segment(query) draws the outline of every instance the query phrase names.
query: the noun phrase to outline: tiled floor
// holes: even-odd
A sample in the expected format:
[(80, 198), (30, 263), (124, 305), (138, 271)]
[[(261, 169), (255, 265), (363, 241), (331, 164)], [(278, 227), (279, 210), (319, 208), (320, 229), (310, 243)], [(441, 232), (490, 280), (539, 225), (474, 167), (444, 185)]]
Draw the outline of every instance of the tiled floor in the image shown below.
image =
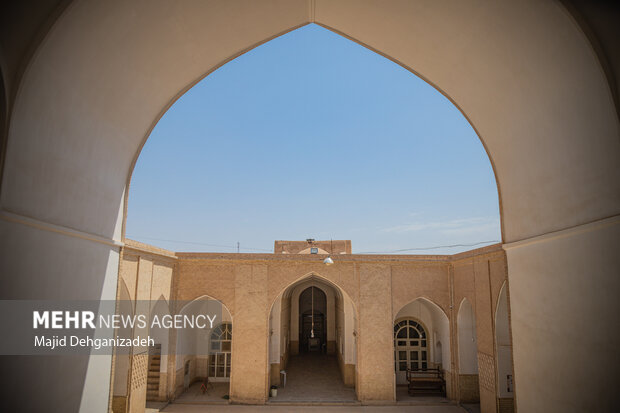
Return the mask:
[(281, 402), (356, 402), (355, 388), (344, 387), (336, 357), (315, 353), (311, 353), (291, 357), (286, 368), (287, 374), (286, 386), (279, 386), (277, 397), (270, 397), (269, 401), (274, 403)]
[(240, 405), (209, 405), (171, 404), (161, 411), (167, 413), (246, 413), (257, 412), (266, 413), (270, 412), (283, 413), (344, 413), (348, 412), (361, 413), (468, 413), (460, 407), (452, 405), (448, 406), (300, 406), (284, 405), (280, 406), (276, 405), (246, 406)]
[[(204, 395), (200, 392), (200, 383), (196, 383), (173, 403), (163, 408), (161, 412), (180, 413), (216, 412), (225, 413), (276, 412), (287, 413), (345, 413), (350, 411), (361, 413), (467, 413), (463, 408), (450, 403), (447, 399), (436, 397), (419, 397), (413, 398), (408, 396), (406, 386), (397, 386), (397, 405), (385, 406), (363, 406), (357, 403), (354, 389), (345, 387), (342, 381), (336, 357), (320, 354), (308, 354), (291, 357), (287, 367), (287, 386), (279, 386), (277, 397), (270, 397), (268, 405), (255, 406), (231, 405), (221, 396), (228, 394), (228, 383), (214, 383), (214, 389), (210, 388), (208, 394)], [(312, 403), (325, 403), (329, 405), (311, 406), (297, 405), (307, 402)], [(218, 402), (223, 404), (201, 404)]]

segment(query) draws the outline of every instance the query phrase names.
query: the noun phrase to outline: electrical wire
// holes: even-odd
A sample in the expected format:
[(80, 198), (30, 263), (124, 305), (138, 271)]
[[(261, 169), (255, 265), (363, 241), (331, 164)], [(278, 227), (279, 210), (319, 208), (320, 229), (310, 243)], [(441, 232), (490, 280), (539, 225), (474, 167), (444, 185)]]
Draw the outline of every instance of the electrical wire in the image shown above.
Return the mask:
[(498, 243), (501, 241), (495, 240), (488, 241), (483, 241), (475, 243), (469, 244), (457, 244), (440, 246), (426, 247), (413, 248), (401, 249), (389, 251), (359, 252), (359, 254), (386, 254), (402, 252), (413, 251), (418, 251), (438, 249), (443, 248), (466, 247), (470, 247), (479, 245), (483, 244), (494, 243)]
[[(437, 246), (400, 249), (388, 251), (375, 251), (359, 252), (356, 254), (387, 254), (412, 251), (423, 251), (444, 248), (471, 247), (484, 244), (497, 243), (502, 242), (498, 240), (491, 240), (489, 241), (484, 241), (468, 244), (457, 244)], [(128, 238), (135, 238), (158, 241), (197, 245), (210, 247), (246, 250), (254, 251), (273, 252), (273, 250), (269, 249), (223, 245), (188, 241), (172, 240), (148, 237), (134, 236)]]
[(214, 244), (205, 243), (188, 241), (173, 240), (148, 237), (136, 236), (135, 235), (127, 238), (136, 238), (157, 241), (179, 243), (204, 246), (222, 248), (226, 248), (236, 250), (236, 249), (247, 250), (261, 251), (270, 252), (274, 251), (271, 249), (267, 249), (235, 246)]

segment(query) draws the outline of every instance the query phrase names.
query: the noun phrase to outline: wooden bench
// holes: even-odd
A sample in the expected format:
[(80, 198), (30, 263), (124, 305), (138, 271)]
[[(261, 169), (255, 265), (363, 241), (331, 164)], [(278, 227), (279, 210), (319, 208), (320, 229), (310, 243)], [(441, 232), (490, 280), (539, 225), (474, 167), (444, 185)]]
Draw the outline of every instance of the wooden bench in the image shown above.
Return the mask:
[(423, 370), (412, 370), (408, 369), (406, 372), (406, 376), (408, 383), (408, 392), (410, 396), (427, 395), (433, 395), (446, 396), (446, 385), (442, 370), (439, 368), (431, 368)]

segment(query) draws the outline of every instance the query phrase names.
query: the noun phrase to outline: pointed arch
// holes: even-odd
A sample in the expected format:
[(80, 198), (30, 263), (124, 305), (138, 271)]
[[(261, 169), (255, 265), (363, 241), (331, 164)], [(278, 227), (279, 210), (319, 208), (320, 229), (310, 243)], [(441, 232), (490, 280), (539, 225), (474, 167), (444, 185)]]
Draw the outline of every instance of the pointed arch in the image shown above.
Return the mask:
[(463, 298), (459, 306), (457, 321), (459, 358), (459, 372), (461, 375), (466, 374), (478, 374), (477, 349), (477, 340), (475, 312), (470, 302), (467, 298)]
[(278, 296), (282, 295), (283, 299), (290, 295), (293, 291), (291, 287), (295, 286), (302, 282), (310, 282), (314, 280), (324, 283), (328, 286), (333, 288), (340, 298), (346, 297), (351, 301), (356, 313), (358, 312), (355, 303), (351, 294), (347, 291), (346, 287), (340, 285), (334, 281), (316, 271), (310, 271), (298, 277), (292, 281), (290, 281), (283, 287), (281, 287), (279, 293), (271, 301), (269, 308), (270, 312)]
[(355, 305), (347, 292), (334, 282), (316, 272), (312, 271), (298, 277), (283, 287), (274, 299), (270, 306), (270, 314), (268, 320), (268, 328), (270, 340), (268, 360), (270, 364), (270, 383), (278, 383), (280, 378), (279, 373), (280, 369), (284, 369), (290, 357), (299, 355), (301, 342), (300, 335), (300, 325), (301, 317), (299, 306), (300, 297), (303, 292), (311, 287), (319, 288), (326, 296), (327, 307), (326, 311), (327, 337), (324, 350), (328, 355), (337, 355), (342, 378), (345, 386), (354, 387), (356, 382), (357, 348), (356, 331), (358, 318)]
[(514, 377), (513, 366), (512, 343), (510, 328), (510, 322), (508, 296), (507, 292), (508, 286), (506, 279), (501, 287), (499, 296), (494, 315), (495, 329), (496, 362), (497, 382), (497, 397), (501, 399), (514, 399)]
[(190, 384), (205, 377), (214, 382), (220, 381), (229, 382), (231, 376), (233, 335), (229, 341), (231, 347), (222, 351), (221, 347), (216, 349), (211, 347), (211, 333), (215, 329), (224, 324), (230, 325), (232, 331), (233, 316), (226, 305), (218, 299), (206, 294), (202, 294), (189, 301), (175, 303), (179, 310), (175, 313), (183, 316), (200, 315), (209, 315), (213, 319), (212, 326), (210, 321), (205, 323), (205, 328), (177, 329), (175, 363), (175, 381), (182, 377), (184, 381), (175, 383), (176, 392), (182, 392), (187, 389)]
[(465, 297), (461, 301), (457, 315), (458, 367), (458, 387), (459, 391), (458, 398), (460, 402), (467, 402), (476, 403), (480, 401), (479, 370), (478, 361), (477, 338), (475, 311), (469, 300)]
[[(446, 372), (451, 372), (450, 333), (450, 325), (448, 316), (442, 307), (426, 296), (419, 296), (402, 306), (394, 316), (395, 334), (393, 343), (394, 349), (396, 379), (398, 384), (406, 384), (406, 377), (401, 367), (413, 368), (440, 368)], [(403, 320), (412, 320), (422, 325), (426, 330), (426, 341), (408, 340), (399, 340), (396, 329)], [(419, 353), (420, 362), (411, 359), (411, 352), (414, 350)], [(422, 365), (422, 351), (426, 352), (426, 364)], [(439, 342), (448, 344), (436, 347)]]

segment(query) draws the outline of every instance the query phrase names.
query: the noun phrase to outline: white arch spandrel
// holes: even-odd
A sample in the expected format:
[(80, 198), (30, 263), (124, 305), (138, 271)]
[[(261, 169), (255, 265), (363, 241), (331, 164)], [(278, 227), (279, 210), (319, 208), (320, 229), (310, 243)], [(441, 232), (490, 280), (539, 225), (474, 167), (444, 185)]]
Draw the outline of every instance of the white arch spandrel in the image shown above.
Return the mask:
[[(155, 123), (176, 98), (202, 77), (232, 58), (276, 36), (313, 21), (361, 43), (420, 75), (456, 103), (473, 125), (489, 153), (500, 186), (504, 240), (513, 241), (615, 215), (619, 209), (618, 122), (607, 80), (587, 39), (560, 5), (553, 2), (506, 2), (491, 8), (472, 2), (420, 8), (415, 2), (391, 2), (389, 7), (372, 1), (313, 1), (293, 0), (266, 3), (247, 1), (228, 2), (224, 4), (151, 1), (146, 8), (138, 2), (77, 2), (67, 7), (33, 57), (21, 83), (12, 114), (1, 198), (4, 210), (112, 239), (120, 239), (123, 214), (124, 192), (137, 152)], [(118, 23), (112, 30), (101, 13)], [(520, 165), (529, 165), (518, 174), (512, 172)]]

